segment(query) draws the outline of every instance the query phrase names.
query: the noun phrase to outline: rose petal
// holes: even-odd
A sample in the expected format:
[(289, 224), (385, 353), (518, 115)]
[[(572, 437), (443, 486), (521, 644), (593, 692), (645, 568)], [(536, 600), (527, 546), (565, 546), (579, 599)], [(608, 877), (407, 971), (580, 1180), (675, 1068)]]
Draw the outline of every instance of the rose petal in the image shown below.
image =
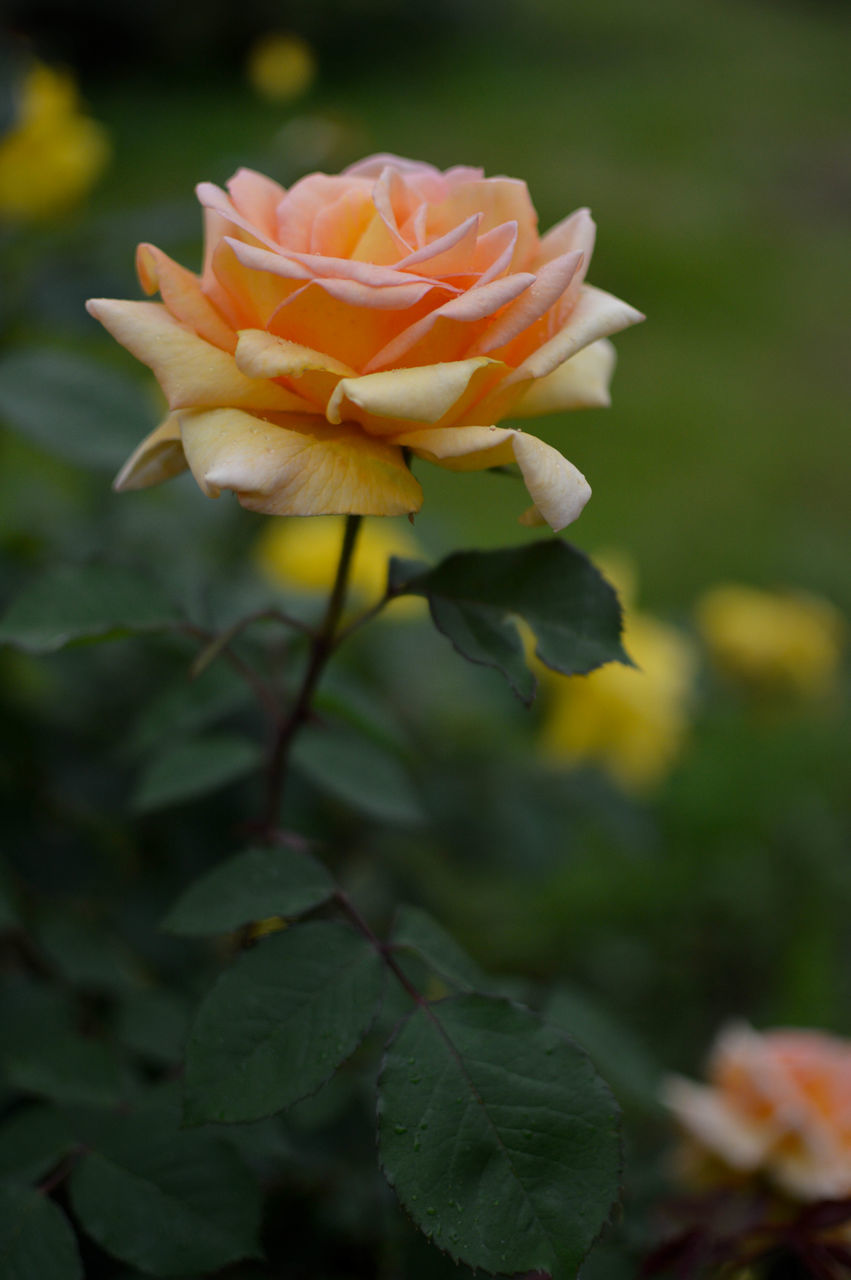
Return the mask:
[(502, 347), (544, 315), (564, 293), (582, 263), (582, 253), (572, 252), (556, 258), (542, 266), (536, 274), (533, 284), (495, 319), (473, 345), (471, 351), (476, 354), (483, 354)]
[(580, 208), (554, 226), (541, 238), (536, 261), (539, 266), (568, 252), (579, 251), (583, 256), (583, 276), (589, 265), (595, 244), (596, 226), (587, 208)]
[(262, 378), (284, 378), (297, 381), (298, 385), (293, 390), (307, 399), (324, 413), (330, 397), (342, 377), (356, 377), (355, 370), (325, 354), (275, 336), (263, 330), (243, 330), (239, 335), (235, 356), (238, 367), (249, 377)]
[(482, 211), (481, 234), (504, 223), (517, 222), (518, 236), (512, 266), (515, 271), (528, 269), (537, 247), (537, 216), (525, 183), (519, 180), (497, 177), (478, 181), (460, 183), (445, 200), (433, 206), (429, 220), (430, 228), (445, 230), (477, 212)]
[(433, 310), (429, 314), (408, 327), (389, 342), (369, 360), (364, 369), (365, 373), (375, 372), (388, 366), (433, 364), (465, 355), (467, 348), (476, 335), (470, 328), (473, 323), (493, 314), (533, 284), (535, 277), (527, 273), (517, 273), (494, 281), (479, 288), (473, 288)]
[(615, 347), (605, 338), (590, 344), (543, 378), (531, 381), (513, 406), (512, 412), (521, 417), (531, 417), (548, 413), (583, 408), (608, 407), (610, 403), (609, 386), (616, 359)]
[(150, 295), (158, 290), (169, 311), (176, 319), (196, 332), (200, 337), (225, 351), (232, 352), (235, 344), (235, 334), (207, 297), (202, 293), (199, 279), (152, 244), (143, 243), (138, 246), (136, 259), (137, 273), (143, 288)]
[(512, 377), (512, 381), (519, 381), (526, 377), (541, 378), (563, 363), (581, 349), (600, 338), (607, 337), (643, 320), (644, 316), (630, 305), (602, 290), (586, 285), (582, 289), (578, 300), (565, 325), (553, 338), (527, 357)]
[(535, 506), (521, 518), (526, 523), (532, 522), (538, 514), (556, 532), (578, 517), (591, 495), (590, 487), (582, 474), (555, 449), (534, 437), (510, 428), (468, 426), (431, 429), (401, 434), (395, 438), (396, 442), (443, 463), (457, 464), (463, 457), (469, 469), (498, 465), (505, 457), (505, 445), (509, 444)]
[(158, 485), (188, 468), (182, 445), (178, 417), (173, 413), (142, 441), (121, 469), (113, 482), (114, 491), (136, 490)]
[(460, 414), (475, 395), (481, 393), (481, 383), (499, 376), (503, 366), (485, 357), (476, 359), (387, 371), (353, 378), (344, 378), (338, 384), (328, 404), (327, 417), (331, 423), (355, 419), (369, 431), (381, 433), (396, 432), (399, 420), (433, 424), (456, 413)]
[(698, 1085), (679, 1077), (670, 1077), (665, 1081), (663, 1099), (684, 1129), (708, 1149), (734, 1168), (746, 1171), (759, 1168), (774, 1140), (772, 1125), (750, 1124), (745, 1117), (731, 1109), (717, 1092), (709, 1087)]
[(248, 378), (239, 371), (233, 356), (206, 342), (177, 322), (163, 304), (102, 299), (92, 299), (86, 307), (122, 345), (153, 370), (171, 408), (224, 405), (272, 411), (309, 411), (312, 407), (299, 397), (272, 382)]
[(281, 185), (259, 172), (243, 167), (226, 183), (233, 206), (251, 225), (256, 226), (272, 240), (276, 240), (278, 231), (277, 218), (277, 209), (287, 193)]
[(418, 510), (423, 499), (420, 487), (406, 466), (400, 449), (365, 436), (359, 429), (330, 425), (317, 416), (299, 418), (291, 414), (274, 423), (231, 408), (181, 414), (181, 432), (187, 460), (200, 487), (210, 496), (217, 496), (222, 489), (235, 490), (242, 505), (252, 510), (279, 515), (355, 514), (398, 515)]

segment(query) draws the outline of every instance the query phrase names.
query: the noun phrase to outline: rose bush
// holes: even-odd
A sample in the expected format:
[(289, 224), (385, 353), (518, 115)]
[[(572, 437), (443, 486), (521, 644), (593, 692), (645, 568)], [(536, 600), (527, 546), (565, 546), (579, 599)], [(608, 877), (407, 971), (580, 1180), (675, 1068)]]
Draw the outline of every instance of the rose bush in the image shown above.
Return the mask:
[(287, 191), (259, 173), (241, 169), (223, 190), (205, 182), (197, 190), (205, 212), (205, 253), (200, 279), (148, 243), (138, 248), (137, 267), (144, 290), (161, 293), (162, 303), (96, 299), (88, 308), (122, 344), (154, 371), (170, 406), (169, 416), (136, 450), (116, 479), (118, 489), (148, 487), (188, 467), (207, 496), (233, 489), (245, 507), (272, 514), (403, 514), (419, 510), (423, 494), (407, 463), (406, 451), (451, 469), (466, 470), (517, 462), (534, 503), (523, 519), (562, 528), (578, 515), (591, 492), (583, 476), (550, 445), (498, 421), (606, 403), (614, 353), (606, 337), (643, 318), (631, 306), (585, 283), (595, 231), (588, 210), (579, 210), (539, 239), (536, 216), (525, 183), (460, 166), (442, 173), (430, 165), (378, 154), (335, 176), (313, 173)]
[(745, 1173), (763, 1173), (790, 1196), (804, 1201), (851, 1197), (851, 1043), (822, 1033), (800, 1030), (777, 1030), (760, 1034), (746, 1026), (734, 1025), (721, 1032), (711, 1058), (707, 1087), (676, 1077), (668, 1081), (664, 1097), (691, 1142), (730, 1169)]

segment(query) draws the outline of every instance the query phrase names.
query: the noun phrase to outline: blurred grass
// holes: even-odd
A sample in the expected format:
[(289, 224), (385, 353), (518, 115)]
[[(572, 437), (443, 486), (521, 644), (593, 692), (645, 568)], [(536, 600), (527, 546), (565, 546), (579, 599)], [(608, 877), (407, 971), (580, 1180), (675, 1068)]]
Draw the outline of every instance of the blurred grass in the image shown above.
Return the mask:
[[(543, 429), (586, 473), (596, 493), (570, 538), (589, 548), (613, 543), (629, 547), (639, 559), (647, 605), (682, 609), (702, 586), (721, 577), (804, 584), (847, 603), (846, 509), (838, 475), (844, 384), (839, 337), (850, 278), (846, 235), (851, 189), (851, 153), (842, 117), (848, 94), (843, 42), (849, 23), (842, 7), (722, 2), (686, 8), (670, 0), (634, 7), (620, 0), (560, 8), (553, 0), (538, 0), (476, 36), (468, 29), (437, 56), (370, 66), (367, 48), (354, 52), (349, 67), (330, 66), (299, 111), (333, 123), (339, 137), (334, 165), (378, 149), (413, 155), (443, 166), (464, 161), (527, 179), (545, 228), (580, 204), (590, 204), (600, 227), (591, 279), (645, 310), (648, 323), (620, 337), (613, 409), (551, 419)], [(89, 100), (114, 133), (117, 159), (95, 211), (189, 199), (191, 186), (202, 177), (222, 181), (241, 163), (257, 164), (289, 182), (299, 175), (285, 137), (275, 138), (286, 114), (252, 97), (246, 85), (217, 73), (206, 80), (129, 80), (90, 86)], [(524, 504), (520, 490), (490, 476), (450, 476), (421, 467), (428, 500), (417, 525), (437, 551), (465, 541), (487, 546), (528, 536), (511, 523)], [(126, 288), (135, 296), (128, 242)], [(132, 223), (146, 239), (141, 212)]]

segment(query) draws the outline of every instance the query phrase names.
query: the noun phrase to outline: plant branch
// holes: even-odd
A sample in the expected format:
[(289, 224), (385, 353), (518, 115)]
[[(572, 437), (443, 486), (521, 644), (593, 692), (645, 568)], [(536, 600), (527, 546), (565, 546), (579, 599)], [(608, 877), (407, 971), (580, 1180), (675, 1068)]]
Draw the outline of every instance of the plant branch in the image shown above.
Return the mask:
[(415, 1003), (427, 1009), (428, 1003), (425, 998), (413, 984), (404, 972), (394, 957), (391, 944), (382, 942), (375, 934), (367, 922), (343, 890), (336, 888), (333, 899), (356, 927), (373, 947), (379, 956)]
[(297, 731), (310, 715), (312, 698), (325, 666), (335, 647), (337, 631), (345, 601), (349, 572), (362, 517), (350, 514), (346, 519), (342, 546), (335, 579), (322, 623), (312, 635), (309, 661), (301, 684), (289, 715), (283, 719), (277, 718), (277, 726), (268, 768), (266, 802), (262, 828), (268, 832), (276, 828), (292, 743)]

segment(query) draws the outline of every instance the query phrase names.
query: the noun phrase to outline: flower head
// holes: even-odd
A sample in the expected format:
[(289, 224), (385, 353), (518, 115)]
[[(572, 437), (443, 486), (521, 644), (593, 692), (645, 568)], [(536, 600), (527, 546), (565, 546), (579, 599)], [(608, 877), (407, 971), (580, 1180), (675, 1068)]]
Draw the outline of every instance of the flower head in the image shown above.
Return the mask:
[(429, 165), (378, 154), (335, 176), (313, 173), (287, 191), (259, 173), (241, 169), (223, 190), (204, 182), (198, 188), (207, 235), (200, 279), (149, 244), (139, 246), (137, 264), (142, 286), (162, 303), (93, 299), (88, 308), (123, 345), (154, 370), (171, 408), (170, 416), (138, 448), (117, 478), (117, 488), (137, 488), (161, 482), (188, 466), (209, 497), (230, 488), (247, 508), (272, 514), (403, 514), (419, 510), (423, 492), (407, 466), (410, 453), (457, 471), (517, 462), (535, 505), (523, 518), (561, 528), (577, 516), (591, 492), (583, 476), (551, 446), (516, 429), (496, 426), (504, 418), (607, 403), (613, 351), (606, 337), (642, 318), (632, 307), (584, 283), (595, 229), (587, 210), (576, 212), (541, 238), (525, 183), (458, 166), (443, 173)]
[(803, 593), (766, 591), (739, 584), (723, 584), (708, 590), (699, 601), (696, 612), (698, 625), (715, 664), (729, 677), (755, 690), (814, 697), (830, 692), (835, 684), (840, 662), (843, 630), (841, 617), (829, 602)]
[(675, 1077), (666, 1082), (665, 1099), (694, 1149), (707, 1153), (732, 1172), (764, 1175), (789, 1196), (805, 1201), (851, 1198), (851, 1042), (811, 1030), (781, 1030), (759, 1033), (744, 1025), (733, 1025), (721, 1032), (711, 1055), (708, 1086)]
[(11, 129), (0, 138), (0, 216), (17, 222), (49, 217), (61, 213), (84, 196), (99, 175), (108, 158), (109, 144), (103, 127), (81, 113), (72, 75), (35, 62), (29, 66), (20, 83), (16, 97), (16, 114)]

